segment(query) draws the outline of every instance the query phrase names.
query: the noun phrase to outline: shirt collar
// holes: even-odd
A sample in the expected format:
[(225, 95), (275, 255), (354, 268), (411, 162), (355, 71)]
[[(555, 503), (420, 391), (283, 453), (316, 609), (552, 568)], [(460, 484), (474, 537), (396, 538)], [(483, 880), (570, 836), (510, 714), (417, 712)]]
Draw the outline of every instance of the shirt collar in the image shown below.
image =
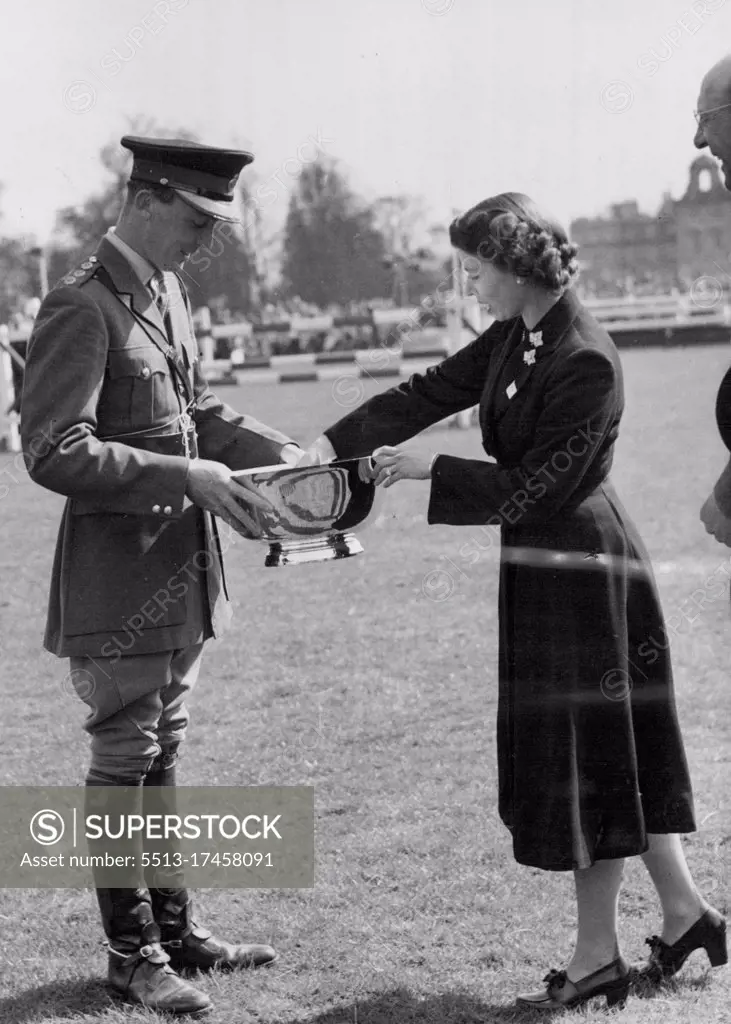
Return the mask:
[(152, 264), (117, 235), (114, 228), (110, 228), (105, 236), (127, 261), (136, 275), (145, 287), (149, 289), (151, 280), (158, 272)]

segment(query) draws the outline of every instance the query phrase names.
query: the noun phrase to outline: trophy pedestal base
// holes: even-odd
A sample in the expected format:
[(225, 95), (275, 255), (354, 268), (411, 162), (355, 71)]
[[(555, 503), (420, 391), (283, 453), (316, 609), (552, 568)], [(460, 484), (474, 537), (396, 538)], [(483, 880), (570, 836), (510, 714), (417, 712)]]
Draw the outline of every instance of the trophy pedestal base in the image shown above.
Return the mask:
[(315, 562), (322, 562), (349, 557), (363, 552), (363, 547), (352, 533), (341, 533), (333, 535), (271, 543), (265, 562), (266, 567), (277, 567)]

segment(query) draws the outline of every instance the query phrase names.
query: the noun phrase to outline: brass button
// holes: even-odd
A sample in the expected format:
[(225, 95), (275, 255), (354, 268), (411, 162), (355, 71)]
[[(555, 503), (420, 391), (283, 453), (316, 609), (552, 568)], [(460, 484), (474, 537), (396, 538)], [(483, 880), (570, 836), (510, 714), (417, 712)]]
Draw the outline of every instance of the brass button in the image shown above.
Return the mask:
[(161, 505), (157, 504), (153, 506), (152, 511), (155, 514), (159, 514), (161, 510)]
[(145, 378), (149, 378), (151, 372), (149, 367), (145, 365), (142, 371), (142, 376)]
[(171, 515), (172, 513), (172, 507), (168, 505), (163, 510), (165, 515)]

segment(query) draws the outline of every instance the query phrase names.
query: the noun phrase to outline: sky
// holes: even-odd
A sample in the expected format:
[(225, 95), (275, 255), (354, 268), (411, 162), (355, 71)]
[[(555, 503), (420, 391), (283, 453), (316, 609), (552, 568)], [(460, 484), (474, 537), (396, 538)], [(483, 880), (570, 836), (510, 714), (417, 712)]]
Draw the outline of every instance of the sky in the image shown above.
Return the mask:
[(266, 217), (281, 223), (300, 168), (320, 151), (336, 159), (356, 192), (367, 198), (406, 193), (423, 198), (434, 223), (447, 223), (454, 212), (502, 190), (525, 191), (566, 223), (573, 217), (599, 214), (612, 203), (635, 197), (644, 211), (655, 212), (665, 191), (681, 196), (693, 157), (694, 110), (702, 75), (731, 48), (731, 0), (408, 0), (106, 0), (27, 0), (7, 6), (0, 48), (1, 228), (4, 233), (32, 235), (42, 244), (50, 238), (58, 208), (80, 202), (105, 182), (98, 151), (125, 133), (134, 117), (146, 117), (171, 129), (186, 127), (208, 144), (249, 148), (256, 154), (251, 171), (258, 186), (268, 185), (261, 201)]

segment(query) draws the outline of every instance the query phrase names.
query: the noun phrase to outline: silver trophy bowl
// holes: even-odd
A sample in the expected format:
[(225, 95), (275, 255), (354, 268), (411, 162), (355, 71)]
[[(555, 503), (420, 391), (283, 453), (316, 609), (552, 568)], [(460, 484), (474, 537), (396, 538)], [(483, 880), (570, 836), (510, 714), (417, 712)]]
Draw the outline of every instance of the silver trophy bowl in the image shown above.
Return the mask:
[(264, 564), (270, 567), (326, 561), (348, 557), (362, 552), (363, 548), (355, 534), (375, 518), (379, 502), (375, 483), (361, 480), (359, 472), (360, 459), (351, 459), (300, 468), (284, 466), (254, 468), (235, 472), (233, 478), (246, 477), (274, 507), (274, 513), (247, 505), (246, 509), (262, 531), (261, 537), (247, 536), (270, 545)]

